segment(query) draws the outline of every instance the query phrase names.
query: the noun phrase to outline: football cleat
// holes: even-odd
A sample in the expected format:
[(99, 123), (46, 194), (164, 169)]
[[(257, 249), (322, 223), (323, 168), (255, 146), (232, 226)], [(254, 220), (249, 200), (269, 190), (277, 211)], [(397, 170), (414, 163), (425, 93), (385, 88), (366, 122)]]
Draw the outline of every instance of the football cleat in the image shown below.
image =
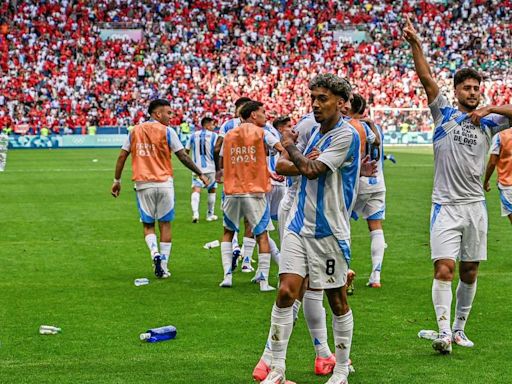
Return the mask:
[(245, 273), (250, 273), (254, 271), (254, 269), (250, 264), (244, 263), (242, 266), (242, 272)]
[(269, 285), (267, 281), (260, 281), (260, 290), (261, 292), (265, 292), (274, 291), (276, 288)]
[(216, 221), (218, 220), (218, 216), (214, 215), (209, 215), (208, 217), (207, 215), (206, 221), (209, 222)]
[(374, 282), (368, 281), (370, 282), (367, 282), (366, 286), (370, 288), (381, 288), (381, 286), (382, 286), (380, 282)]
[(294, 382), (286, 380), (284, 373), (283, 373), (278, 370), (272, 370), (268, 375), (265, 379), (265, 380), (260, 383), (263, 384), (295, 384)]
[(199, 220), (199, 216), (193, 216), (192, 221), (192, 223), (198, 223)]
[(331, 355), (331, 356), (327, 358), (317, 357), (315, 359), (315, 364), (314, 371), (316, 375), (321, 375), (323, 376), (328, 375), (332, 373), (335, 365), (336, 363), (336, 359), (334, 354)]
[(252, 375), (254, 380), (260, 382), (266, 379), (271, 370), (270, 366), (266, 364), (266, 362), (262, 359), (260, 359), (258, 363), (254, 369)]
[(338, 374), (333, 374), (331, 377), (325, 384), (348, 384), (348, 380), (346, 375), (337, 373)]
[(153, 257), (154, 273), (157, 278), (162, 278), (164, 274), (164, 271), (162, 267), (162, 263), (161, 256), (158, 254), (157, 254)]
[(439, 337), (433, 340), (432, 345), (433, 349), (441, 353), (442, 354), (450, 354), (452, 350), (452, 339), (451, 335), (444, 333), (439, 335)]
[(453, 333), (452, 337), (452, 341), (456, 344), (463, 347), (470, 348), (474, 346), (474, 344), (472, 341), (468, 339), (463, 330), (455, 330)]
[(225, 275), (224, 279), (219, 285), (219, 287), (228, 288), (232, 287), (232, 274), (227, 274), (229, 275)]

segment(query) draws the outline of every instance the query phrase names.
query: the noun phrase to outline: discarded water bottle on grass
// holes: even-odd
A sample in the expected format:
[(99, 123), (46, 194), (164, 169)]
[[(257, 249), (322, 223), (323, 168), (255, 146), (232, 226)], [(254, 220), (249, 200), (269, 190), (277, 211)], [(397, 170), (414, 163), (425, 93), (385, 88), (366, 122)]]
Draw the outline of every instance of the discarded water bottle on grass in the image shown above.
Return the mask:
[(61, 328), (53, 326), (45, 325), (41, 325), (39, 329), (39, 333), (43, 335), (51, 335), (60, 333), (62, 330)]
[(175, 327), (171, 325), (150, 329), (147, 332), (140, 334), (140, 340), (152, 343), (155, 342), (168, 340), (176, 338), (177, 331)]
[(423, 339), (430, 340), (434, 340), (439, 337), (438, 332), (434, 330), (420, 330), (418, 333), (418, 337)]
[(217, 240), (209, 242), (205, 244), (204, 244), (203, 248), (206, 249), (210, 249), (215, 248), (220, 246), (220, 242)]
[(149, 279), (147, 278), (138, 278), (137, 280), (136, 278), (134, 282), (135, 286), (140, 286), (149, 284)]

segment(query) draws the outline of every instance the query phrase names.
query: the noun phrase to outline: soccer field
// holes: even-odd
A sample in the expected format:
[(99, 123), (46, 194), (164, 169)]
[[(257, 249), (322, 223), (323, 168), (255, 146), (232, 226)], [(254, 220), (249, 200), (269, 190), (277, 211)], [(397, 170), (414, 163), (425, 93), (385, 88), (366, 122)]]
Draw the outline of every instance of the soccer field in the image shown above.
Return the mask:
[[(173, 275), (167, 281), (153, 278), (149, 254), (143, 239), (128, 170), (124, 171), (122, 196), (115, 200), (109, 193), (118, 149), (60, 150), (21, 150), (9, 152), (6, 172), (0, 174), (0, 383), (250, 383), (252, 370), (261, 355), (267, 335), (275, 292), (259, 293), (258, 286), (250, 283), (251, 274), (235, 273), (233, 289), (218, 288), (222, 275), (219, 247), (208, 252), (201, 247), (204, 243), (221, 238), (222, 222), (191, 224), (190, 173), (174, 158), (176, 194), (176, 219), (173, 224), (173, 246), (170, 268)], [(399, 162), (395, 165), (386, 161), (387, 205), (385, 228), (387, 247), (382, 275), (383, 288), (379, 290), (364, 287), (370, 271), (369, 237), (365, 222), (354, 222), (352, 229), (353, 269), (357, 272), (355, 295), (349, 299), (356, 319), (351, 358), (357, 373), (350, 376), (350, 383), (510, 383), (512, 375), (512, 342), (510, 298), (512, 294), (512, 229), (509, 221), (499, 216), (499, 198), (495, 187), (488, 195), (489, 227), (488, 261), (481, 266), (477, 296), (465, 331), (475, 343), (473, 350), (454, 347), (452, 355), (442, 356), (434, 352), (429, 342), (416, 338), (419, 329), (436, 327), (431, 300), (432, 269), (429, 252), (429, 221), (433, 168), (431, 148), (390, 148)], [(289, 345), (287, 378), (298, 383), (325, 383), (327, 378), (313, 375), (314, 350), (301, 312)], [(169, 324), (178, 328), (178, 339), (154, 344), (140, 343), (138, 335), (147, 329)], [(63, 328), (62, 334), (51, 336), (38, 335), (40, 324), (56, 325)], [(152, 283), (141, 287), (134, 286), (133, 279), (147, 276)], [(276, 285), (277, 267), (272, 265), (271, 284)], [(201, 202), (202, 219), (206, 208), (206, 198), (203, 194)], [(328, 315), (328, 329), (333, 350), (332, 333)]]

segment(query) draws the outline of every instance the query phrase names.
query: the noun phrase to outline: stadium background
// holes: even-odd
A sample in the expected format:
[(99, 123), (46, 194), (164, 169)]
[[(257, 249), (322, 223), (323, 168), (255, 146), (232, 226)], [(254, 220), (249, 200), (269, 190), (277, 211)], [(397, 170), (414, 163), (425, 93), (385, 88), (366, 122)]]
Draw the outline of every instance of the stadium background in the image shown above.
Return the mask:
[[(432, 133), (425, 97), (412, 67), (412, 60), (400, 36), (403, 13), (411, 13), (425, 43), (424, 48), (444, 91), (451, 95), (451, 75), (461, 64), (478, 68), (484, 73), (484, 102), (499, 104), (512, 102), (511, 1), (403, 1), (174, 1), (158, 3), (154, 1), (10, 1), (0, 3), (0, 129), (10, 133), (10, 146), (54, 148), (65, 146), (119, 146), (129, 126), (142, 120), (150, 98), (169, 97), (176, 112), (172, 125), (180, 132), (186, 123), (192, 131), (202, 116), (210, 113), (220, 123), (232, 115), (234, 100), (242, 94), (264, 101), (270, 116), (290, 113), (295, 119), (309, 110), (307, 82), (315, 74), (330, 70), (350, 79), (355, 89), (369, 99), (374, 118), (385, 127), (387, 143), (428, 143)], [(63, 151), (9, 151), (7, 169), (0, 177), (0, 260), (2, 276), (0, 283), (0, 383), (247, 383), (261, 352), (268, 329), (268, 319), (274, 295), (261, 295), (245, 275), (237, 274), (232, 291), (216, 288), (222, 273), (218, 253), (202, 250), (202, 244), (220, 237), (221, 224), (190, 224), (189, 173), (176, 162), (177, 203), (171, 279), (139, 288), (132, 286), (135, 278), (151, 275), (126, 171), (120, 202), (108, 197), (117, 149), (79, 149)], [(354, 223), (354, 268), (358, 273), (355, 296), (351, 299), (356, 321), (353, 356), (356, 372), (350, 383), (425, 383), (509, 382), (512, 374), (508, 357), (512, 352), (508, 302), (511, 295), (510, 225), (499, 217), (499, 200), (495, 188), (488, 196), (490, 222), (489, 261), (482, 268), (477, 299), (467, 330), (477, 345), (474, 350), (457, 349), (451, 357), (436, 356), (428, 344), (416, 339), (417, 330), (436, 326), (430, 300), (431, 269), (428, 246), (428, 219), (433, 168), (431, 150), (417, 147), (387, 147), (398, 158), (398, 165), (386, 165), (388, 212), (385, 224), (387, 244), (382, 291), (366, 290), (363, 286), (369, 272), (369, 242), (364, 222)], [(312, 375), (314, 352), (302, 318), (290, 343), (289, 376), (296, 382), (322, 383), (326, 380)], [(142, 345), (136, 336), (145, 329), (169, 323), (178, 326), (178, 340), (157, 345)], [(38, 336), (37, 327), (45, 322), (62, 326), (64, 333), (56, 337)], [(127, 40), (125, 30), (142, 41)]]

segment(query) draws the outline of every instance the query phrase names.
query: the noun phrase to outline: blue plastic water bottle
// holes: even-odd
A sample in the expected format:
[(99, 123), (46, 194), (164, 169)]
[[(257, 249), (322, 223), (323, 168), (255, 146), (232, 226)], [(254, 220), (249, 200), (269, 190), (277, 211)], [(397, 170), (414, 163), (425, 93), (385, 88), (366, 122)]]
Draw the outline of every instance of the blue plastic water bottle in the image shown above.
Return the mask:
[(152, 329), (150, 329), (144, 333), (140, 334), (140, 340), (152, 343), (162, 341), (168, 340), (176, 338), (177, 332), (176, 327), (170, 325), (166, 326)]

